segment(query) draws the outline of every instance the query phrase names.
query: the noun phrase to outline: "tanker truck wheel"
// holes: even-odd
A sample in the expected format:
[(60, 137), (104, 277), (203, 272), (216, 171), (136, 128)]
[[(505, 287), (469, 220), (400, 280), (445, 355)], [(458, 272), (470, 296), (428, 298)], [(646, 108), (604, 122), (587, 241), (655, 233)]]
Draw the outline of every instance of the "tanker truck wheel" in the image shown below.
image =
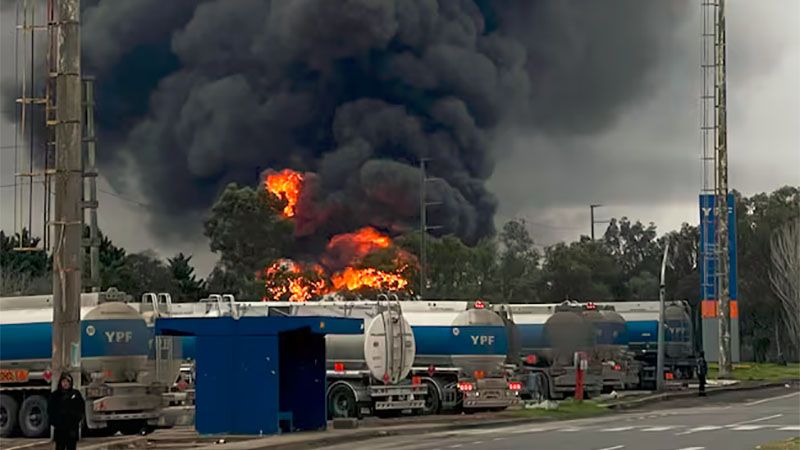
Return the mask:
[(49, 430), (49, 420), (47, 410), (47, 401), (44, 396), (36, 395), (26, 398), (23, 402), (20, 410), (19, 419), (20, 428), (24, 436), (29, 437), (40, 437), (45, 435)]
[(424, 406), (422, 410), (422, 415), (433, 415), (438, 414), (441, 408), (441, 401), (438, 390), (434, 382), (428, 381), (423, 381), (427, 388), (427, 393), (426, 393)]
[(351, 388), (346, 385), (340, 384), (332, 387), (328, 394), (328, 416), (331, 418), (358, 418), (358, 407), (355, 396)]
[(7, 395), (0, 395), (0, 437), (10, 437), (16, 427), (18, 415), (18, 404), (15, 399)]

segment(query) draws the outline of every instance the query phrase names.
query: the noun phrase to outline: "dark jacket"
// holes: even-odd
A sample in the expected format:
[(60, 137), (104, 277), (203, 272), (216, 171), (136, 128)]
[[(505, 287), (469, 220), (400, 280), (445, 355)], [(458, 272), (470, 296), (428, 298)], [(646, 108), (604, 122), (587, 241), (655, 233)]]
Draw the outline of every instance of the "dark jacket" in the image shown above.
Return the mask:
[(705, 377), (707, 377), (706, 376), (708, 372), (708, 368), (706, 360), (702, 357), (701, 357), (697, 359), (697, 370), (698, 376)]
[[(64, 389), (60, 386), (62, 381), (59, 381), (59, 387), (52, 392), (48, 404), (48, 416), (51, 424), (56, 431), (65, 430), (76, 431), (76, 437), (81, 422), (84, 418), (85, 410), (85, 402), (80, 392), (74, 388)], [(68, 378), (71, 384), (72, 379), (68, 374), (63, 374), (61, 379)]]

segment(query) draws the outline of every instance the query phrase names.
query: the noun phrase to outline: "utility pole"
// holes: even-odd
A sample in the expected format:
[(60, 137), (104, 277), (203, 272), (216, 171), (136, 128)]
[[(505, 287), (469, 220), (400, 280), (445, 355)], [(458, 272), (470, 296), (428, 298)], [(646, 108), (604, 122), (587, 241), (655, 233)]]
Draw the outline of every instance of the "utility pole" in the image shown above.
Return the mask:
[(595, 208), (598, 208), (604, 206), (601, 204), (590, 204), (590, 236), (592, 241), (596, 240), (595, 239), (595, 225), (601, 223), (608, 223), (608, 220), (595, 220), (595, 216), (594, 212)]
[(424, 297), (427, 281), (427, 231), (441, 228), (441, 226), (429, 226), (427, 222), (427, 208), (430, 206), (436, 206), (441, 204), (441, 202), (427, 202), (427, 183), (433, 181), (441, 180), (437, 178), (428, 178), (426, 171), (426, 162), (430, 160), (429, 158), (421, 158), (419, 163), (420, 167), (420, 265), (419, 278), (420, 276), (419, 297), (421, 301)]
[(82, 179), (82, 127), (80, 51), (80, 0), (51, 0), (48, 6), (55, 9), (49, 15), (54, 66), (49, 75), (55, 78), (55, 120), (48, 120), (48, 124), (54, 128), (55, 144), (54, 190), (55, 194), (53, 225), (54, 229), (53, 254), (53, 296), (52, 369), (56, 375), (53, 379), (53, 386), (57, 385), (60, 374), (67, 372), (71, 374), (77, 388), (80, 384), (80, 337), (81, 249), (82, 226), (81, 203)]
[(665, 247), (662, 260), (659, 293), (659, 325), (657, 339), (657, 356), (656, 379), (656, 387), (657, 391), (663, 390), (665, 346), (664, 314), (665, 310), (665, 278), (666, 266), (669, 250), (669, 239), (665, 239)]
[(86, 154), (85, 164), (83, 168), (84, 185), (82, 208), (89, 211), (89, 238), (83, 241), (83, 248), (88, 247), (90, 256), (90, 283), (92, 292), (99, 292), (100, 288), (99, 269), (99, 243), (97, 213), (98, 206), (97, 189), (96, 146), (94, 90), (94, 77), (84, 77), (83, 84), (85, 130)]
[(717, 264), (717, 279), (719, 331), (719, 378), (729, 378), (732, 372), (731, 355), (730, 306), (729, 279), (730, 275), (729, 259), (728, 188), (727, 116), (726, 109), (726, 37), (725, 0), (717, 0), (716, 21), (714, 32), (714, 73), (716, 105), (715, 129), (716, 133), (715, 145), (716, 167), (716, 187), (715, 208)]

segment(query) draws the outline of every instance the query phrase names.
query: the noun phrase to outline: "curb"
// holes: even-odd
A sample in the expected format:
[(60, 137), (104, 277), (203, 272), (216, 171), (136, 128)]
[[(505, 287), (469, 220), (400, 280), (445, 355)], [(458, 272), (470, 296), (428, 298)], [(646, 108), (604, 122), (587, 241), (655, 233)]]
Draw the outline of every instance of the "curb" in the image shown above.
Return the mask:
[[(625, 410), (634, 408), (641, 405), (677, 399), (695, 397), (699, 395), (696, 389), (676, 392), (669, 392), (651, 395), (626, 401), (606, 404), (605, 406), (613, 410)], [(706, 389), (707, 396), (714, 396), (720, 394), (729, 392), (759, 390), (785, 386), (787, 384), (797, 384), (799, 380), (785, 380), (773, 382), (761, 382), (753, 384), (735, 385)]]

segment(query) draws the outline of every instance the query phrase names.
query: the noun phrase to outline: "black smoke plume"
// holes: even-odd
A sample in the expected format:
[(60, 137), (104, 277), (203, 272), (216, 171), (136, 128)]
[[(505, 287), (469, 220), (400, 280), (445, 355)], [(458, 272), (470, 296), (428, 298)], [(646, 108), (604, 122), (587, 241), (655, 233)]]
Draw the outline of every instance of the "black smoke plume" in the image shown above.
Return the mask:
[(498, 153), (492, 149), (492, 135), (501, 125), (522, 126), (548, 133), (591, 133), (610, 125), (624, 107), (647, 92), (648, 79), (689, 5), (686, 1), (488, 0), (83, 0), (83, 72), (96, 76), (102, 172), (123, 191), (123, 179), (133, 176), (158, 213), (153, 225), (161, 232), (169, 232), (180, 219), (208, 210), (222, 186), (233, 181), (254, 186), (263, 170), (288, 168), (316, 173), (308, 195), (316, 209), (298, 212), (306, 235), (332, 234), (370, 224), (393, 232), (418, 226), (421, 159), (429, 159), (428, 201), (439, 204), (430, 209), (431, 222), (471, 243), (492, 232), (497, 199), (484, 187)]

